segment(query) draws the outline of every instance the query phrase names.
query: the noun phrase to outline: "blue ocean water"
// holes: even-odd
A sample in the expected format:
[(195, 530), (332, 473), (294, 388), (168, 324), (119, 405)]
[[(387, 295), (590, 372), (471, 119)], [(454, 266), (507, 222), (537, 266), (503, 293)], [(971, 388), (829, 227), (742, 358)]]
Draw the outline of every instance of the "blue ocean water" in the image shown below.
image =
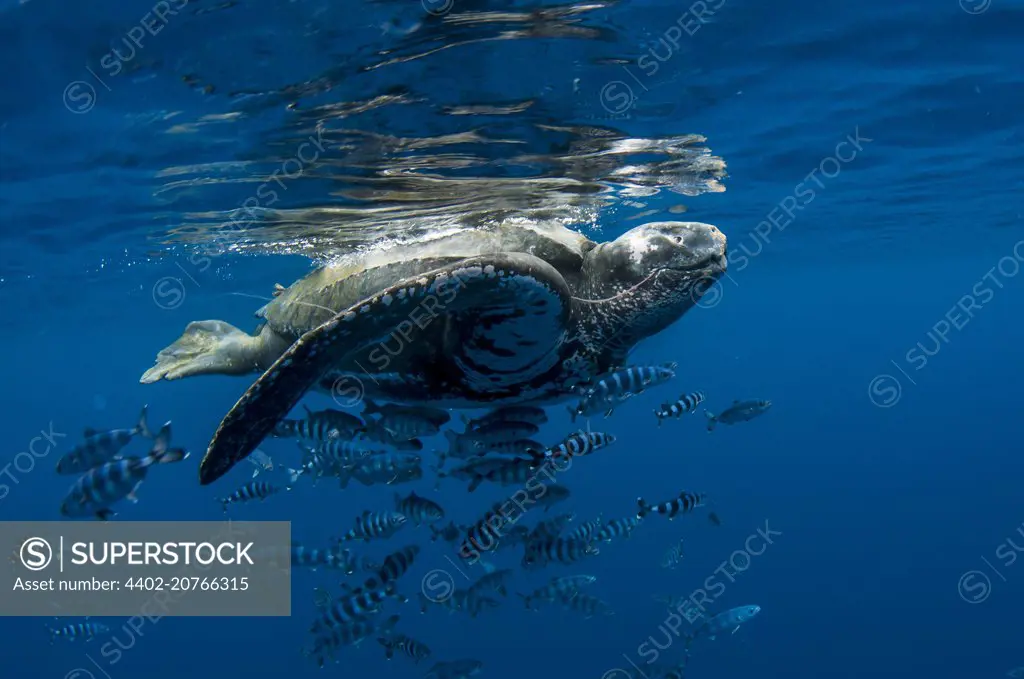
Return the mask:
[[(723, 524), (713, 527), (700, 512), (668, 522), (654, 518), (580, 565), (516, 574), (512, 589), (527, 592), (555, 575), (587, 571), (616, 615), (589, 619), (555, 606), (529, 613), (514, 595), (478, 618), (390, 602), (404, 632), (431, 646), (434, 660), (479, 658), (483, 677), (553, 676), (618, 677), (650, 668), (640, 644), (664, 637), (665, 611), (652, 597), (715, 589), (714, 611), (755, 603), (762, 612), (734, 634), (694, 643), (686, 676), (999, 677), (1024, 663), (1017, 608), (1024, 592), (1024, 568), (1004, 556), (1024, 541), (1019, 427), (1024, 246), (1022, 84), (1024, 4), (1018, 0), (919, 0), (868, 6), (829, 1), (768, 4), (749, 1), (548, 3), (428, 2), (102, 2), (70, 6), (46, 0), (0, 2), (0, 286), (4, 437), (0, 516), (4, 520), (56, 520), (70, 479), (53, 474), (53, 464), (86, 428), (128, 427), (147, 403), (154, 422), (174, 421), (175, 441), (193, 456), (148, 478), (135, 505), (118, 506), (123, 520), (220, 520), (219, 498), (247, 479), (248, 467), (209, 487), (197, 484), (197, 463), (221, 419), (251, 381), (248, 377), (204, 377), (142, 386), (139, 376), (192, 319), (224, 319), (248, 331), (275, 283), (288, 284), (329, 258), (508, 216), (557, 219), (602, 242), (644, 222), (685, 218), (717, 225), (729, 239), (730, 270), (685, 318), (636, 348), (630, 363), (678, 362), (676, 381), (628, 400), (609, 418), (590, 422), (620, 439), (571, 470), (569, 508), (582, 518), (633, 515), (638, 494), (655, 502), (685, 489), (708, 493)], [(304, 655), (314, 587), (336, 588), (338, 574), (294, 569), (291, 618), (162, 619), (134, 631), (112, 616), (107, 638), (50, 645), (45, 618), (0, 621), (1, 676), (100, 678), (203, 676), (423, 675), (430, 664), (386, 659), (372, 637), (321, 671)], [(429, 479), (395, 488), (321, 483), (233, 509), (233, 519), (292, 521), (293, 538), (316, 544), (344, 532), (362, 509), (390, 509), (393, 491), (432, 493), (460, 523), (475, 520), (501, 493), (483, 489), (470, 496), (453, 481), (434, 494)], [(707, 433), (701, 414), (657, 426), (651, 412), (660, 402), (700, 388), (715, 412), (737, 399), (771, 398), (773, 409), (760, 419)], [(426, 572), (442, 568), (462, 587), (448, 548), (411, 527), (376, 551), (416, 541), (424, 550), (401, 585), (413, 599)], [(43, 460), (12, 466), (41, 430), (67, 434)], [(576, 428), (558, 405), (540, 436), (551, 443)], [(687, 555), (678, 570), (661, 569), (661, 556), (682, 537)], [(762, 554), (737, 558), (759, 529), (775, 531)], [(278, 460), (295, 460), (292, 443), (269, 441), (261, 448)], [(684, 643), (675, 639), (661, 660), (678, 660)], [(100, 650), (114, 639), (125, 649), (115, 660)], [(501, 566), (518, 562), (518, 549), (494, 557)], [(330, 396), (309, 395), (312, 408), (331, 406)]]

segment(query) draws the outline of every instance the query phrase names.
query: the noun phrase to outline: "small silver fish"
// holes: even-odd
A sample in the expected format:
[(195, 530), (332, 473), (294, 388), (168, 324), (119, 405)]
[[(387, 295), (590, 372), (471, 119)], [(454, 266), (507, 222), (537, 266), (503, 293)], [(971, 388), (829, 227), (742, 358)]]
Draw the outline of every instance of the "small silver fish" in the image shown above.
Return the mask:
[(674, 569), (682, 563), (683, 559), (683, 540), (680, 540), (678, 543), (669, 548), (669, 549), (664, 556), (661, 563), (662, 568), (670, 569)]
[(692, 638), (706, 636), (713, 641), (717, 635), (727, 631), (734, 633), (738, 630), (740, 625), (750, 620), (760, 612), (761, 608), (755, 605), (732, 608), (708, 619), (693, 633)]
[(265, 471), (269, 472), (274, 470), (274, 464), (272, 458), (260, 449), (257, 449), (246, 458), (255, 468), (251, 478), (256, 478), (261, 472)]
[(468, 679), (468, 677), (478, 675), (481, 671), (483, 663), (474, 659), (463, 659), (459, 660), (442, 662), (437, 662), (425, 676), (425, 679)]
[(768, 400), (756, 400), (742, 401), (736, 400), (729, 408), (717, 415), (704, 411), (708, 421), (707, 426), (708, 432), (713, 431), (717, 423), (722, 423), (728, 425), (749, 421), (767, 412), (771, 407), (772, 403)]
[(334, 600), (329, 591), (322, 587), (315, 587), (313, 591), (313, 598), (314, 604), (318, 610), (324, 612), (332, 606)]

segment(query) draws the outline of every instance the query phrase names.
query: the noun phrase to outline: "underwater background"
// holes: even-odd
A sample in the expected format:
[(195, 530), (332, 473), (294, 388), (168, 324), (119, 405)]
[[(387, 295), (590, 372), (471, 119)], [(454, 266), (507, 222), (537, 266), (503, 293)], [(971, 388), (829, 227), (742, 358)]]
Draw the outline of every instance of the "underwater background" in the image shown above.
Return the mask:
[[(153, 424), (174, 421), (174, 441), (193, 456), (148, 477), (137, 503), (118, 506), (118, 520), (221, 520), (219, 498), (250, 478), (248, 465), (213, 486), (199, 487), (195, 467), (221, 419), (251, 379), (208, 376), (142, 386), (138, 377), (191, 320), (222, 319), (250, 332), (275, 283), (289, 284), (316, 265), (366, 248), (514, 216), (554, 219), (604, 242), (646, 221), (693, 220), (717, 225), (729, 238), (730, 270), (685, 318), (635, 349), (630, 364), (678, 363), (675, 381), (631, 398), (609, 418), (590, 421), (619, 440), (571, 471), (569, 509), (582, 518), (631, 516), (640, 495), (654, 502), (688, 488), (712, 497), (720, 527), (700, 514), (647, 523), (578, 566), (515, 574), (511, 589), (528, 592), (558, 573), (596, 574), (593, 590), (616, 614), (589, 618), (553, 605), (530, 613), (513, 594), (478, 618), (389, 601), (403, 632), (428, 644), (434, 655), (418, 667), (400, 656), (388, 662), (372, 637), (320, 670), (304, 656), (315, 586), (334, 589), (344, 575), (295, 568), (291, 618), (165, 618), (132, 632), (121, 617), (104, 619), (111, 633), (93, 642), (50, 640), (47, 627), (81, 619), (9, 618), (0, 621), (0, 676), (99, 678), (207, 676), (422, 676), (435, 660), (478, 658), (482, 677), (557, 676), (623, 678), (667, 617), (653, 595), (687, 596), (713, 578), (724, 585), (714, 611), (756, 603), (762, 612), (735, 633), (693, 644), (687, 677), (999, 677), (1024, 663), (1019, 611), (1024, 574), (1014, 552), (1024, 541), (1020, 420), (1024, 293), (1024, 71), (1024, 2), (1009, 0), (908, 0), (898, 3), (706, 1), (581, 3), (168, 1), (159, 15), (149, 2), (0, 1), (0, 374), (1, 464), (8, 465), (43, 430), (67, 435), (32, 467), (6, 468), (0, 520), (56, 520), (71, 478), (54, 475), (53, 464), (89, 428), (131, 427), (145, 403)], [(232, 519), (291, 520), (293, 539), (321, 544), (347, 530), (363, 509), (391, 509), (393, 492), (430, 494), (457, 521), (473, 522), (502, 492), (483, 488), (470, 496), (452, 480), (435, 493), (429, 477), (412, 485), (339, 489), (329, 480), (231, 509)], [(680, 393), (699, 390), (714, 413), (738, 399), (771, 399), (772, 410), (754, 421), (707, 432), (701, 413), (657, 425), (652, 410)], [(374, 553), (416, 541), (424, 550), (399, 585), (412, 599), (426, 573), (441, 568), (461, 587), (449, 546), (410, 526)], [(769, 527), (779, 535), (741, 571), (716, 572), (752, 535)], [(553, 442), (577, 428), (559, 404), (539, 436)], [(268, 439), (260, 448), (280, 462), (298, 459), (293, 441)], [(686, 557), (674, 571), (659, 566), (665, 551), (682, 538)], [(115, 636), (127, 649), (113, 663), (98, 650)], [(254, 195), (242, 228), (222, 229)], [(330, 395), (312, 394), (303, 401), (315, 409), (334, 406)], [(499, 566), (518, 564), (517, 550), (494, 557)], [(684, 651), (678, 638), (663, 654), (673, 661)], [(316, 139), (314, 158), (296, 149)]]

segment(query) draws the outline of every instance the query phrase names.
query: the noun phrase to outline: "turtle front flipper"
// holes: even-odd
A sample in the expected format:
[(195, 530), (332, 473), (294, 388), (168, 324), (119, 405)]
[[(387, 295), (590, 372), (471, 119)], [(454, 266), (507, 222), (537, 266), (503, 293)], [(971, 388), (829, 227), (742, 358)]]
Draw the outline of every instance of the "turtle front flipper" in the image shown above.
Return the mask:
[(140, 379), (140, 383), (146, 384), (156, 382), (162, 379), (171, 380), (197, 375), (210, 374), (240, 375), (257, 371), (271, 362), (262, 360), (267, 348), (262, 335), (251, 336), (228, 323), (216, 320), (191, 322), (178, 340), (158, 353), (155, 365), (146, 371)]
[[(444, 319), (459, 318), (460, 324), (496, 327), (504, 321), (517, 325), (532, 312), (539, 320), (564, 326), (571, 309), (570, 293), (563, 278), (551, 265), (532, 255), (513, 253), (473, 257), (397, 283), (353, 306), (302, 336), (251, 386), (221, 422), (200, 465), (200, 484), (207, 485), (222, 476), (235, 464), (248, 456), (325, 372), (353, 357), (362, 348), (383, 341), (399, 328), (407, 332), (440, 316)], [(551, 353), (545, 348), (536, 346), (535, 352)], [(550, 344), (556, 344), (562, 337), (553, 337)]]

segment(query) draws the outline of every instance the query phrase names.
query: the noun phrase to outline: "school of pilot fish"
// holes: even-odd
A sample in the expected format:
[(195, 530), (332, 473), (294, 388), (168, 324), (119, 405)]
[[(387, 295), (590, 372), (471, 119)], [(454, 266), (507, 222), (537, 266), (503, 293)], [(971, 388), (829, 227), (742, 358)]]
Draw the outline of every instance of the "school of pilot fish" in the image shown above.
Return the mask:
[[(572, 465), (626, 443), (624, 434), (590, 428), (647, 390), (663, 389), (676, 378), (676, 363), (625, 367), (599, 376), (578, 391), (579, 401), (567, 409), (576, 431), (562, 432), (545, 445), (541, 431), (549, 419), (543, 408), (527, 405), (501, 407), (473, 419), (463, 416), (458, 424), (445, 409), (366, 402), (360, 416), (334, 409), (303, 411), (303, 418), (282, 420), (265, 443), (293, 451), (272, 456), (260, 449), (248, 458), (253, 475), (245, 484), (215, 499), (222, 513), (242, 513), (249, 502), (274, 502), (275, 497), (333, 479), (342, 490), (353, 482), (366, 486), (385, 486), (380, 505), (339, 520), (336, 537), (325, 544), (291, 544), (291, 567), (327, 571), (345, 579), (334, 590), (318, 587), (310, 595), (318, 613), (308, 626), (309, 642), (302, 652), (320, 667), (343, 658), (342, 648), (363, 646), (377, 649), (382, 660), (422, 666), (419, 674), (430, 679), (460, 679), (481, 674), (485, 665), (474, 657), (438, 660), (426, 644), (402, 631), (402, 616), (452, 614), (487, 616), (504, 605), (518, 605), (531, 612), (556, 605), (588, 619), (615, 614), (611, 606), (597, 595), (597, 577), (585, 573), (553, 574), (543, 586), (519, 592), (516, 575), (563, 567), (583, 568), (611, 544), (625, 540), (651, 522), (672, 521), (703, 509), (711, 525), (721, 524), (711, 499), (699, 489), (681, 488), (671, 497), (639, 495), (634, 506), (588, 518), (568, 510), (573, 494), (560, 475)], [(138, 502), (148, 473), (188, 458), (186, 451), (171, 447), (171, 422), (152, 432), (145, 407), (133, 428), (102, 431), (86, 430), (81, 441), (57, 461), (57, 474), (78, 476), (59, 510), (66, 517), (112, 519), (121, 501)], [(450, 544), (454, 563), (482, 566), (482, 574), (468, 585), (439, 594), (404, 577), (421, 557), (425, 544)], [(733, 632), (760, 612), (758, 605), (704, 612), (686, 637), (684, 654), (677, 662), (648, 670), (647, 679), (682, 678), (693, 642)], [(481, 487), (501, 488), (502, 501), (484, 503), (474, 515), (452, 519), (439, 499), (442, 489), (461, 484), (471, 500)], [(666, 427), (693, 413), (707, 400), (704, 391), (687, 391), (660, 403), (651, 414), (651, 425)], [(706, 430), (750, 421), (770, 410), (769, 400), (737, 400), (716, 414), (704, 410)], [(51, 630), (52, 640), (90, 638), (109, 631), (97, 623), (78, 623)], [(683, 542), (679, 538), (665, 545), (662, 568), (686, 572)], [(434, 479), (433, 493), (404, 492), (397, 487), (429, 476)], [(133, 457), (124, 452), (136, 437), (147, 441), (148, 453)], [(359, 553), (372, 544), (387, 542), (386, 555), (378, 559)], [(672, 596), (654, 595), (666, 607), (683, 609), (687, 600)], [(496, 567), (492, 562), (516, 550), (520, 555), (516, 566)], [(437, 451), (426, 453), (423, 439), (434, 437), (447, 444)], [(413, 532), (427, 538), (417, 545)], [(512, 593), (520, 602), (507, 603)]]

